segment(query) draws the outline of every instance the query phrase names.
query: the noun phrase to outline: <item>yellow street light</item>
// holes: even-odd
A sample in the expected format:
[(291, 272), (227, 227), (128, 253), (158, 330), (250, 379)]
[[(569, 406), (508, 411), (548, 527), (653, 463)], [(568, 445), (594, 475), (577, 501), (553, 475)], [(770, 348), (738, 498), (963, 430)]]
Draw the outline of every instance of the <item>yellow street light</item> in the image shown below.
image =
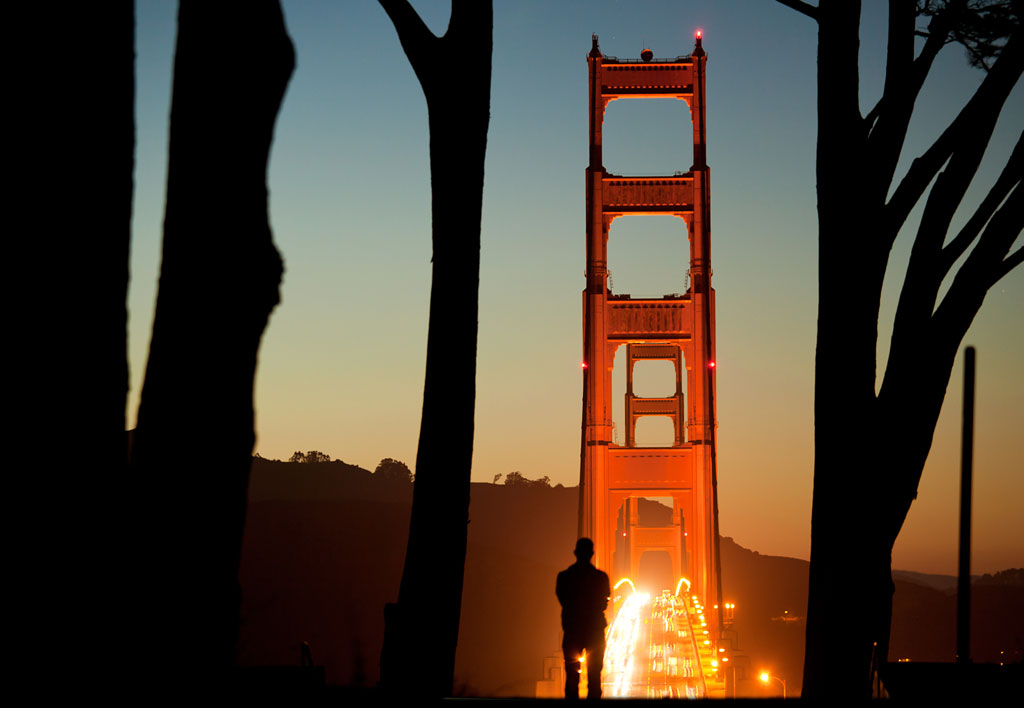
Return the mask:
[(759, 680), (766, 685), (772, 680), (778, 681), (782, 685), (783, 693), (783, 699), (786, 700), (786, 684), (784, 680), (779, 677), (771, 675), (768, 671), (762, 671), (759, 675)]

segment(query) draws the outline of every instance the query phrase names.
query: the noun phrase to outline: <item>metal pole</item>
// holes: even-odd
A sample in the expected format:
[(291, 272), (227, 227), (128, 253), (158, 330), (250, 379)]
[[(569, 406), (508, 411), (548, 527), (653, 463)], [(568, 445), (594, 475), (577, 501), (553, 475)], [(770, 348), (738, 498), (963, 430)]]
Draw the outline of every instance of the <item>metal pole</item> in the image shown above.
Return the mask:
[(959, 664), (970, 664), (970, 570), (972, 475), (975, 378), (975, 347), (966, 347), (965, 352), (961, 470), (959, 555), (959, 569), (957, 603), (957, 644), (956, 659)]

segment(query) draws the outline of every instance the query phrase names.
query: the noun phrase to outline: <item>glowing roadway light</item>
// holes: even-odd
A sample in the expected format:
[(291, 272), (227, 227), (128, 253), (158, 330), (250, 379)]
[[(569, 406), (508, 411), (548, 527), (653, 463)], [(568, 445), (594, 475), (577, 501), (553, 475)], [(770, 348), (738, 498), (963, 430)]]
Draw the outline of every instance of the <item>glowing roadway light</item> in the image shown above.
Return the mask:
[(681, 587), (683, 583), (685, 583), (687, 592), (689, 591), (691, 584), (689, 580), (682, 576), (678, 582), (674, 594), (679, 597)]
[[(641, 649), (640, 644), (641, 636), (640, 625), (641, 613), (650, 601), (650, 594), (635, 592), (626, 599), (606, 633), (606, 647), (604, 659), (604, 667), (611, 684), (610, 692), (611, 696), (620, 697), (628, 695), (636, 669), (637, 659)], [(633, 585), (626, 577), (616, 584), (617, 588), (623, 581)]]
[(623, 583), (628, 583), (635, 595), (636, 591), (635, 586), (629, 578), (624, 577), (617, 581), (613, 588), (613, 591), (618, 589)]

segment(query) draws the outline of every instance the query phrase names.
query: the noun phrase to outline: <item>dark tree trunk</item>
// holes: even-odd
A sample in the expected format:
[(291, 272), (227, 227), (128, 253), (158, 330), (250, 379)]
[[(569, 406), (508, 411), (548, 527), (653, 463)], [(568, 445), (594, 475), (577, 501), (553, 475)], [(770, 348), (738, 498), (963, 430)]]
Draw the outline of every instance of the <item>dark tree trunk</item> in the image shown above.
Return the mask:
[[(88, 694), (109, 683), (108, 667), (117, 660), (125, 619), (120, 602), (124, 562), (119, 544), (125, 530), (122, 491), (126, 475), (125, 406), (128, 381), (126, 319), (134, 141), (134, 8), (130, 0), (105, 3), (25, 4), (9, 7), (7, 26), (18, 34), (8, 89), (8, 173), (11, 212), (6, 229), (8, 276), (16, 284), (8, 308), (13, 321), (6, 343), (8, 382), (5, 398), (12, 449), (6, 466), (10, 557), (6, 568), (9, 614), (5, 635), (8, 654), (23, 669), (47, 672), (35, 685), (68, 686)], [(27, 686), (35, 682), (17, 668), (13, 673)]]
[[(940, 138), (918, 159), (890, 197), (890, 187), (918, 92), (957, 15), (939, 13), (929, 25), (930, 35), (915, 59), (915, 4), (904, 1), (891, 2), (885, 91), (876, 108), (862, 118), (858, 104), (859, 1), (823, 0), (815, 8), (797, 0), (779, 0), (814, 18), (819, 24), (817, 185), (819, 228), (819, 300), (815, 379), (815, 451), (810, 574), (803, 696), (809, 698), (865, 698), (870, 694), (872, 666), (887, 660), (893, 590), (891, 559), (893, 545), (916, 494), (958, 348), (990, 286), (1023, 260), (1021, 250), (1008, 254), (1024, 223), (1020, 183), (1024, 154), (1019, 143), (997, 182), (962, 230), (947, 242), (950, 223), (978, 167), (997, 118), (1024, 65), (1023, 37), (1017, 28), (974, 96)], [(901, 293), (884, 379), (876, 397), (876, 341), (881, 290), (891, 246), (909, 213), (933, 179)], [(940, 303), (939, 286), (951, 267), (972, 243), (977, 243)]]
[(429, 113), (433, 243), (432, 278), (423, 409), (417, 456), (410, 534), (397, 605), (389, 606), (380, 678), (384, 689), (437, 697), (451, 694), (460, 617), (467, 533), (474, 424), (481, 216), (487, 130), (489, 121), (492, 42), (492, 3), (475, 0), (454, 0), (448, 32), (441, 38), (434, 37), (407, 3), (382, 0), (425, 93)]
[[(862, 222), (850, 223), (848, 202), (851, 187), (869, 182), (870, 170), (860, 168), (865, 139), (858, 104), (858, 48), (859, 2), (820, 4), (817, 173), (819, 229), (819, 293), (815, 377), (815, 451), (807, 641), (817, 649), (806, 653), (803, 694), (811, 698), (833, 693), (838, 685), (852, 685), (849, 676), (867, 672), (871, 646), (866, 627), (869, 617), (863, 601), (852, 603), (849, 599), (861, 590), (872, 559), (870, 484), (872, 461), (854, 453), (858, 440), (873, 438), (865, 430), (874, 408), (875, 352), (877, 337), (877, 310), (885, 267), (869, 244), (860, 252), (868, 254), (851, 264), (850, 248), (863, 239), (861, 223), (875, 223), (877, 214), (863, 214)], [(826, 657), (817, 652), (822, 643), (830, 646)]]
[(140, 522), (156, 542), (139, 547), (140, 558), (148, 567), (139, 632), (157, 673), (188, 682), (231, 665), (238, 631), (240, 592), (237, 578), (254, 436), (253, 389), (258, 347), (270, 313), (277, 303), (282, 264), (269, 228), (266, 169), (276, 119), (294, 64), (293, 50), (277, 0), (245, 3), (181, 1), (174, 71), (163, 253), (158, 299), (132, 454), (132, 466), (144, 515)]

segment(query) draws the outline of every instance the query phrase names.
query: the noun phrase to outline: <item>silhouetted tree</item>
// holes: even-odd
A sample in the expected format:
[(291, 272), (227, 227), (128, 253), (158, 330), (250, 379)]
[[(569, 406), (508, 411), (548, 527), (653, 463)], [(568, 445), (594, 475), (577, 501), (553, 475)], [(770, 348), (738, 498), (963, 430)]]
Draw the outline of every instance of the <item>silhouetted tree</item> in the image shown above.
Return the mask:
[(328, 454), (315, 450), (304, 453), (300, 451), (295, 451), (289, 459), (288, 462), (299, 463), (323, 463), (330, 462), (331, 458)]
[[(995, 182), (962, 227), (950, 234), (951, 222), (973, 180), (1007, 96), (1019, 80), (1024, 62), (1024, 43), (1019, 18), (1021, 0), (890, 1), (885, 84), (880, 101), (864, 116), (859, 109), (858, 65), (860, 1), (823, 0), (816, 6), (797, 0), (780, 0), (818, 23), (818, 104), (817, 185), (819, 229), (819, 296), (815, 380), (815, 450), (810, 579), (803, 696), (814, 698), (837, 693), (858, 697), (868, 694), (873, 644), (881, 661), (886, 659), (892, 601), (891, 550), (916, 493), (957, 351), (989, 288), (1023, 260), (1024, 249), (1010, 251), (1024, 224), (1024, 194), (1021, 187), (1023, 148), (1020, 139)], [(988, 68), (984, 79), (953, 121), (894, 186), (894, 177), (917, 96), (939, 51), (950, 42), (964, 43), (974, 64)], [(923, 199), (924, 203), (897, 309), (884, 377), (876, 396), (876, 342), (881, 292), (891, 246), (912, 210)], [(940, 300), (940, 285), (965, 253), (966, 257)], [(924, 37), (915, 57), (915, 37)], [(864, 456), (852, 451), (863, 444)]]
[(506, 475), (504, 483), (507, 486), (526, 486), (530, 481), (518, 471), (512, 471)]
[[(238, 630), (239, 590), (237, 577), (254, 435), (253, 386), (259, 344), (271, 310), (278, 304), (282, 265), (269, 228), (266, 169), (277, 114), (294, 65), (294, 53), (277, 0), (260, 0), (244, 4), (182, 0), (179, 9), (173, 83), (164, 237), (158, 299), (131, 461), (139, 486), (138, 504), (145, 505), (145, 524), (157, 541), (143, 549), (150, 567), (145, 582), (147, 613), (140, 617), (148, 661), (178, 686), (231, 664)], [(127, 640), (126, 651), (142, 651), (144, 647)]]
[(449, 27), (442, 38), (433, 34), (406, 0), (379, 0), (396, 28), (401, 44), (423, 89), (428, 109), (432, 203), (432, 276), (424, 394), (409, 539), (397, 604), (387, 608), (385, 642), (381, 660), (381, 682), (386, 688), (416, 692), (428, 696), (450, 695), (452, 689), (465, 560), (474, 423), (481, 213), (487, 131), (489, 121), (493, 10), (491, 0), (453, 0)]
[(508, 474), (505, 479), (505, 485), (515, 487), (550, 487), (550, 478), (545, 476), (536, 480), (532, 480), (523, 475), (518, 471), (513, 471)]
[(406, 464), (400, 461), (390, 458), (384, 458), (380, 462), (373, 473), (383, 481), (396, 482), (403, 482), (408, 483), (413, 481), (413, 474)]
[[(9, 323), (5, 331), (7, 436), (13, 443), (6, 462), (9, 551), (5, 571), (8, 608), (4, 633), (7, 652), (14, 663), (8, 671), (24, 685), (73, 686), (76, 692), (93, 693), (110, 682), (104, 675), (122, 650), (119, 644), (127, 623), (121, 595), (130, 561), (124, 557), (126, 464), (125, 406), (128, 381), (126, 303), (133, 180), (134, 123), (134, 6), (129, 0), (105, 3), (27, 3), (6, 7), (5, 24), (16, 38), (5, 103), (9, 140), (5, 161), (8, 216), (5, 231)], [(34, 666), (46, 676), (29, 678), (20, 669)]]

